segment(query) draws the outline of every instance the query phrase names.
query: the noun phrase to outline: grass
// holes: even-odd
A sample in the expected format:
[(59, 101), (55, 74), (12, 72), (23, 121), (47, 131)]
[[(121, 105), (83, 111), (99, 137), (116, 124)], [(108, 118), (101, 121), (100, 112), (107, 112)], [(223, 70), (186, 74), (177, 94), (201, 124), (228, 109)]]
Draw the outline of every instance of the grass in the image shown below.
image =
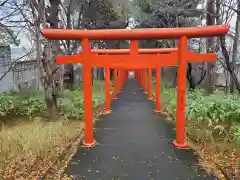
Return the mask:
[(33, 159), (37, 157), (43, 157), (46, 155), (50, 155), (47, 152), (56, 146), (60, 144), (64, 140), (68, 139), (72, 139), (79, 135), (80, 126), (79, 128), (79, 122), (75, 121), (67, 121), (61, 120), (54, 122), (45, 122), (40, 119), (36, 118), (34, 121), (27, 123), (22, 122), (17, 125), (13, 127), (7, 128), (9, 127), (4, 127), (0, 132), (1, 141), (0, 146), (1, 144), (0, 151), (0, 165), (3, 167), (4, 164), (8, 164), (9, 162), (17, 157), (23, 157), (27, 159)]
[[(79, 134), (84, 125), (83, 123), (78, 120), (82, 118), (83, 110), (83, 87), (79, 87), (71, 91), (69, 90), (65, 90), (58, 99), (59, 103), (60, 115), (59, 120), (55, 121), (47, 120), (38, 116), (39, 112), (35, 114), (33, 112), (31, 115), (33, 120), (25, 119), (24, 116), (14, 119), (8, 119), (8, 121), (14, 121), (11, 126), (2, 123), (2, 127), (0, 131), (0, 171), (9, 167), (9, 164), (22, 157), (28, 162), (29, 162), (37, 158), (46, 158), (49, 156), (56, 156), (56, 148), (60, 150), (63, 144), (68, 142), (79, 136)], [(93, 108), (100, 104), (104, 102), (105, 96), (105, 92), (104, 81), (95, 81), (93, 87)], [(40, 100), (38, 104), (44, 103), (43, 98), (43, 92), (34, 92), (30, 97), (28, 92), (26, 97), (30, 99), (36, 98)], [(8, 94), (8, 100), (12, 101), (14, 98), (19, 100), (24, 98), (23, 94)], [(27, 106), (31, 108), (30, 104), (26, 103), (26, 110)], [(16, 103), (14, 107), (18, 107)], [(5, 113), (6, 117), (9, 113)], [(29, 99), (24, 99), (27, 101)], [(4, 109), (2, 107), (2, 112)], [(9, 110), (4, 111), (6, 112)]]

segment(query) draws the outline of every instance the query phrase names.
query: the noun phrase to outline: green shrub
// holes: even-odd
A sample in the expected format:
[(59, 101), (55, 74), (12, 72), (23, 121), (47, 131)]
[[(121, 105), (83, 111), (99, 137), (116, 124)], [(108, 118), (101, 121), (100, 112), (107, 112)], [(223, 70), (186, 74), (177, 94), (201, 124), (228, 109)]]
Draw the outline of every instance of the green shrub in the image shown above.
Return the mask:
[(83, 98), (67, 99), (69, 98), (60, 98), (59, 101), (59, 113), (67, 118), (74, 118), (81, 119), (84, 111), (83, 108)]
[(170, 111), (170, 113), (175, 116), (176, 114), (176, 102), (177, 98), (176, 89), (174, 88), (167, 88), (169, 89), (162, 88), (161, 91), (161, 102), (165, 107), (169, 113)]
[[(0, 93), (0, 117), (15, 116), (25, 116), (32, 117), (40, 114), (47, 110), (46, 104), (44, 99), (44, 95), (43, 91), (25, 91), (27, 92), (11, 93)], [(64, 90), (58, 98), (59, 114), (67, 118), (81, 119), (83, 115), (84, 111), (84, 101), (82, 87), (79, 87), (73, 90)], [(95, 107), (104, 101), (105, 97), (105, 93), (104, 82), (96, 81), (93, 87), (93, 96), (92, 101), (93, 107)]]
[(232, 95), (222, 96), (218, 96), (218, 94), (214, 94), (209, 96), (207, 96), (202, 93), (196, 92), (191, 92), (189, 96), (189, 101), (187, 115), (194, 119), (207, 120), (209, 120), (209, 126), (214, 123), (226, 122), (227, 121), (236, 122), (240, 120), (240, 108), (239, 99), (235, 98), (237, 97)]
[[(81, 119), (83, 118), (84, 108), (84, 98), (82, 90), (79, 88), (72, 91), (68, 90), (66, 90), (62, 93), (60, 98), (58, 99), (59, 101), (59, 113), (65, 117), (68, 118)], [(98, 84), (96, 82), (97, 86), (96, 88), (96, 85), (93, 87), (97, 89), (93, 91), (92, 103), (93, 107), (95, 107), (101, 103), (102, 103), (105, 97), (103, 95), (102, 91), (97, 88), (101, 85)]]
[(21, 94), (13, 94), (4, 93), (0, 94), (0, 116), (18, 116), (16, 115), (25, 116), (33, 116), (34, 114), (41, 113), (46, 109), (45, 104), (42, 98), (41, 97), (37, 97), (31, 96), (27, 98), (24, 98), (19, 95)]
[(13, 96), (6, 94), (0, 94), (0, 116), (6, 116), (11, 114), (15, 109), (14, 110), (14, 106), (16, 103), (16, 98), (13, 97)]
[(44, 98), (36, 97), (30, 97), (25, 100), (21, 99), (20, 98), (17, 105), (16, 103), (16, 115), (25, 116), (30, 116), (30, 117), (36, 114), (42, 113), (46, 109), (46, 105), (43, 99)]
[[(187, 99), (187, 108), (186, 115), (191, 121), (195, 121), (197, 122), (206, 124), (209, 129), (214, 133), (223, 134), (225, 135), (234, 134), (237, 141), (240, 145), (240, 98), (236, 95), (225, 95), (222, 93), (217, 92), (211, 95), (205, 95), (201, 90), (197, 90), (193, 92), (188, 92)], [(172, 115), (176, 116), (176, 105), (177, 99), (176, 92), (176, 88), (172, 88), (168, 89), (164, 88), (162, 90), (161, 99), (163, 104)]]

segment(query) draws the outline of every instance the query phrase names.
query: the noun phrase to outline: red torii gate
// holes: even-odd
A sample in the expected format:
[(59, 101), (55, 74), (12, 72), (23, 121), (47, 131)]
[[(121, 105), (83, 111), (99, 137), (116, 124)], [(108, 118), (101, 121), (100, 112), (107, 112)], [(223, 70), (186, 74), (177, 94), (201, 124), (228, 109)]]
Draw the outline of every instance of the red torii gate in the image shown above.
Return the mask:
[[(117, 55), (124, 54), (129, 54), (131, 50), (127, 49), (94, 49), (90, 51), (99, 55), (113, 55), (119, 54)], [(179, 50), (176, 48), (162, 48), (160, 49), (156, 48), (154, 49), (138, 49), (138, 53), (141, 54), (156, 54), (171, 53), (176, 52)], [(156, 79), (158, 80), (156, 84), (156, 107), (155, 112), (160, 112), (160, 66), (158, 69), (156, 66)], [(105, 110), (107, 114), (108, 113), (111, 112), (110, 107), (110, 90), (109, 86), (110, 82), (109, 76), (106, 76), (106, 104)], [(139, 82), (145, 91), (146, 94), (146, 70), (141, 70), (138, 72), (136, 71), (135, 73)], [(119, 76), (117, 78), (117, 73), (118, 69), (116, 67), (114, 70), (114, 88), (113, 99), (116, 100), (117, 96), (116, 97), (117, 92), (120, 92), (121, 84), (117, 85), (117, 82), (121, 82), (121, 80)], [(152, 81), (151, 74), (151, 69), (149, 69), (148, 84), (148, 99), (151, 100), (152, 98), (152, 90), (151, 85)], [(66, 56), (63, 57), (58, 57), (58, 58), (57, 62), (61, 64), (65, 62), (65, 58)], [(109, 74), (109, 68), (106, 68), (106, 74)], [(124, 80), (126, 80), (127, 74), (127, 72), (125, 72)]]
[[(178, 65), (177, 102), (176, 133), (176, 139), (174, 142), (175, 147), (182, 148), (188, 147), (185, 141), (184, 125), (185, 117), (186, 93), (186, 74), (187, 69), (186, 62), (190, 61), (194, 62), (205, 61), (215, 61), (217, 55), (213, 54), (196, 54), (188, 51), (188, 38), (220, 36), (225, 35), (229, 29), (229, 25), (220, 25), (216, 26), (199, 27), (179, 28), (164, 28), (142, 29), (122, 29), (100, 30), (77, 30), (55, 29), (46, 29), (42, 30), (42, 33), (46, 38), (54, 40), (62, 39), (69, 40), (82, 40), (83, 53), (71, 56), (63, 56), (57, 58), (57, 63), (83, 63), (84, 94), (84, 110), (85, 132), (85, 138), (83, 143), (86, 147), (90, 147), (96, 144), (93, 134), (92, 107), (92, 100), (91, 67), (98, 66), (108, 68), (138, 69), (147, 68), (155, 68), (159, 69), (160, 66), (173, 66)], [(178, 53), (162, 54), (141, 54), (138, 50), (138, 40), (149, 39), (172, 39), (175, 38), (179, 38)], [(130, 40), (130, 50), (129, 54), (111, 55), (99, 55), (91, 50), (90, 44), (89, 40)], [(159, 59), (164, 59), (164, 61), (160, 61)]]

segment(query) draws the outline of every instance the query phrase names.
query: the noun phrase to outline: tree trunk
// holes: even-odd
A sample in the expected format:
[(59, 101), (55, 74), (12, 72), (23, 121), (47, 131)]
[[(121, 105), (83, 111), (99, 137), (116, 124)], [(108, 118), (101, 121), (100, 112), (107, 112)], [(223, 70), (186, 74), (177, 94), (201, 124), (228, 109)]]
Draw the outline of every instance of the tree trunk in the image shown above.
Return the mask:
[[(173, 79), (172, 84), (173, 82), (173, 87), (177, 87), (177, 81), (178, 71), (178, 67), (174, 67), (175, 73), (174, 71)], [(173, 47), (177, 47), (178, 45), (178, 39), (172, 41)], [(179, 27), (179, 21), (177, 13), (175, 17), (176, 21), (176, 27)], [(170, 46), (169, 48), (171, 48)]]
[(201, 74), (199, 75), (200, 77), (198, 81), (196, 79), (193, 73), (193, 68), (191, 63), (188, 63), (187, 76), (187, 78), (189, 86), (189, 90), (195, 90), (197, 85), (201, 84), (204, 79), (206, 74), (206, 70), (204, 68), (201, 70)]
[(100, 80), (104, 80), (105, 79), (104, 76), (104, 68), (97, 68), (97, 79)]
[(92, 86), (94, 83), (94, 68), (91, 69), (92, 73)]
[[(213, 93), (214, 87), (214, 70), (215, 64), (213, 63), (207, 63), (207, 81), (208, 79), (207, 85), (207, 89), (208, 93)], [(208, 0), (207, 3), (207, 25), (210, 26), (215, 24), (215, 9), (214, 4), (215, 6), (215, 0)], [(207, 39), (206, 52), (213, 52), (214, 50), (214, 42), (213, 38), (209, 38)]]
[[(225, 36), (221, 36), (219, 39), (222, 52), (224, 58), (225, 66), (224, 68), (228, 71), (228, 73), (230, 76), (232, 83), (233, 81), (235, 85), (237, 90), (238, 90), (238, 93), (240, 93), (240, 83), (238, 79), (235, 70), (234, 72), (234, 67), (232, 65), (230, 61), (229, 53), (227, 49)], [(217, 8), (217, 12), (219, 13), (220, 5), (220, 0), (216, 0)], [(219, 14), (217, 14), (218, 15), (216, 19), (217, 20), (217, 24), (221, 24), (221, 22)], [(239, 23), (237, 27), (236, 25), (236, 28), (239, 28)], [(238, 4), (238, 9), (239, 7), (239, 2)], [(234, 54), (236, 54), (235, 52)], [(239, 19), (239, 16), (238, 17)]]
[[(68, 67), (67, 72), (68, 70), (67, 76), (69, 77), (67, 77), (69, 81), (68, 82), (68, 87), (73, 88), (74, 86), (74, 71), (73, 64), (68, 64)], [(69, 2), (66, 12), (67, 10), (66, 14), (67, 24), (67, 29), (70, 29), (71, 27), (71, 14), (72, 2), (74, 1), (70, 0), (69, 1)], [(66, 40), (67, 50), (67, 54), (70, 55), (72, 54), (71, 49), (71, 40)]]
[[(56, 56), (59, 54), (60, 46), (59, 40), (55, 40), (53, 41), (52, 42), (52, 50), (53, 56), (51, 64), (52, 76), (53, 76), (52, 83), (52, 96), (51, 96), (53, 104), (50, 111), (51, 112), (51, 116), (54, 120), (56, 118), (57, 112), (57, 99), (58, 90), (57, 78), (59, 81), (59, 77), (55, 77), (60, 75), (61, 74), (56, 75), (59, 67), (60, 66), (56, 65)], [(50, 27), (53, 28), (58, 28), (58, 23), (59, 21), (58, 16), (59, 6), (61, 2), (59, 1), (61, 0), (52, 0), (50, 1), (51, 7), (51, 11), (50, 20), (51, 18)]]
[(42, 7), (40, 6), (41, 4), (37, 6), (38, 16), (36, 16), (35, 12), (34, 14), (34, 8), (32, 4), (30, 3), (31, 10), (33, 11), (33, 13), (32, 13), (34, 17), (33, 17), (35, 21), (35, 28), (36, 44), (36, 55), (37, 67), (37, 71), (36, 75), (37, 73), (36, 82), (36, 89), (39, 89), (40, 87), (40, 81), (41, 71), (40, 67), (41, 59), (41, 54), (42, 50), (40, 34), (41, 34), (40, 31), (40, 25), (42, 17), (42, 15), (40, 15), (42, 11)]
[[(236, 70), (235, 70), (237, 58), (237, 54), (239, 53), (238, 50), (239, 43), (240, 31), (240, 14), (238, 11), (237, 13), (237, 17), (235, 29), (235, 34), (233, 46), (232, 55), (232, 60), (231, 64), (233, 72), (236, 74)], [(235, 83), (233, 78), (231, 78), (230, 91), (230, 93), (234, 93), (235, 91)], [(238, 1), (238, 10), (240, 10), (240, 1)]]
[(225, 81), (225, 94), (229, 94), (230, 90), (229, 89), (229, 76), (230, 78), (229, 73), (226, 69), (224, 69)]
[(44, 49), (42, 61), (41, 60), (42, 78), (41, 76), (43, 87), (44, 87), (45, 97), (46, 104), (49, 111), (50, 118), (52, 119), (56, 119), (57, 111), (57, 104), (56, 85), (54, 80), (53, 75), (54, 74), (50, 66), (53, 60), (55, 59), (52, 53), (50, 46), (50, 42), (46, 40), (44, 40)]
[[(57, 96), (59, 89), (59, 83), (57, 79), (59, 80), (59, 66), (56, 64), (55, 59), (56, 56), (59, 52), (60, 44), (59, 46), (59, 41), (55, 40), (56, 41), (49, 41), (45, 39), (42, 41), (44, 42), (43, 47), (44, 45), (43, 57), (41, 61), (41, 66), (42, 74), (41, 78), (45, 93), (45, 99), (47, 107), (49, 111), (50, 118), (52, 119), (56, 119), (57, 115)], [(43, 0), (39, 2), (39, 4), (42, 8), (42, 12), (43, 16), (42, 19), (43, 27), (47, 28), (48, 27), (47, 23), (50, 23), (50, 27), (53, 28), (58, 28), (58, 7), (60, 3), (60, 0), (56, 1), (50, 1), (50, 5), (52, 5), (47, 9), (45, 9), (45, 1)], [(45, 13), (47, 12), (45, 11), (49, 12), (51, 13)]]

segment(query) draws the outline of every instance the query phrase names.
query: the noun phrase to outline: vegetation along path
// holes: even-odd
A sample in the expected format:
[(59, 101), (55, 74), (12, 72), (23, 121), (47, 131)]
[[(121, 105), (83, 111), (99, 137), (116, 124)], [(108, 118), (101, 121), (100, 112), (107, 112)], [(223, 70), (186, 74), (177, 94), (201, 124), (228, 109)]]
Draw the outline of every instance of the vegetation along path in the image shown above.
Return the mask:
[(100, 179), (104, 180), (111, 179), (148, 180), (146, 179), (177, 180), (183, 180), (194, 179), (192, 180), (214, 179), (214, 177), (208, 175), (198, 164), (195, 154), (192, 150), (179, 150), (174, 148), (172, 144), (174, 137), (174, 129), (173, 125), (166, 121), (158, 115), (152, 113), (152, 105), (143, 91), (134, 79), (129, 79), (125, 87), (120, 95), (118, 100), (112, 102), (112, 114), (106, 115), (99, 121), (95, 124), (95, 135), (96, 139), (99, 144), (93, 148), (87, 149), (79, 148), (77, 152), (73, 157), (66, 169), (65, 174), (74, 178), (72, 179), (82, 179), (91, 180)]

